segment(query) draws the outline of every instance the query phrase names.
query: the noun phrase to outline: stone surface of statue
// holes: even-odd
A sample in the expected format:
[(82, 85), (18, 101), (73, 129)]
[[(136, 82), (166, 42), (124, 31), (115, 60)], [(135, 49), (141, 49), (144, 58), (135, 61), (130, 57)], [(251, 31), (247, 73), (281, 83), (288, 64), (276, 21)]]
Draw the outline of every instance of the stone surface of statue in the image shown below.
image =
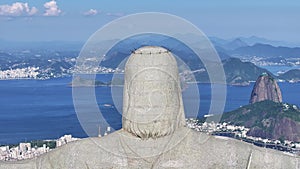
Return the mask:
[(139, 49), (132, 53), (126, 64), (125, 73), (124, 98), (123, 109), (123, 124), (122, 129), (101, 138), (88, 138), (65, 145), (35, 159), (15, 162), (0, 163), (0, 168), (37, 168), (48, 169), (53, 168), (57, 169), (70, 168), (74, 169), (109, 168), (210, 168), (290, 168), (300, 168), (299, 158), (292, 155), (287, 155), (282, 152), (264, 148), (257, 147), (253, 145), (229, 138), (210, 136), (206, 134), (194, 131), (185, 127), (184, 113), (177, 67), (175, 58), (169, 51), (160, 47), (147, 46)]
[(136, 136), (142, 138), (155, 138), (171, 134), (178, 128), (184, 126), (185, 122), (183, 105), (182, 100), (180, 84), (176, 60), (168, 50), (158, 47), (144, 47), (135, 51), (128, 60), (125, 67), (125, 80), (123, 101), (124, 99), (123, 108), (123, 129)]

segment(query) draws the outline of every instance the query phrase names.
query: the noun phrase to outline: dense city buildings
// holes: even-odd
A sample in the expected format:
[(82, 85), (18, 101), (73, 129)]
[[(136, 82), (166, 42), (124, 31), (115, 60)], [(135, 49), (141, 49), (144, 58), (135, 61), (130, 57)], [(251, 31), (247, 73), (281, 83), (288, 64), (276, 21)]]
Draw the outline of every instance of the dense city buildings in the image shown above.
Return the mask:
[(70, 142), (71, 142), (79, 140), (81, 139), (72, 137), (72, 135), (65, 135), (56, 140), (48, 140), (42, 141), (45, 143), (41, 145), (43, 146), (36, 146), (38, 145), (33, 146), (31, 145), (34, 145), (34, 142), (28, 143), (19, 143), (19, 145), (17, 146), (1, 146), (0, 149), (0, 160), (3, 161), (14, 161), (28, 159), (36, 157), (53, 150), (45, 144), (48, 142), (56, 142), (56, 147), (59, 147)]

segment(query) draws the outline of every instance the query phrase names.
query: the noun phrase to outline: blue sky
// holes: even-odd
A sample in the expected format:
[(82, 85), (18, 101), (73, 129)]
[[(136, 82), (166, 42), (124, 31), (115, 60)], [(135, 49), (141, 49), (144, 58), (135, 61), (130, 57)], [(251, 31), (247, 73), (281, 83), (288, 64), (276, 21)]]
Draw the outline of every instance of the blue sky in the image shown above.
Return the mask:
[(147, 1), (137, 0), (74, 0), (70, 1), (64, 0), (0, 0), (0, 39), (15, 41), (51, 41), (55, 40), (70, 41), (86, 41), (90, 35), (107, 23), (115, 19), (124, 15), (140, 12), (164, 12), (173, 14), (184, 18), (190, 21), (200, 28), (205, 34), (222, 38), (232, 38), (242, 36), (248, 37), (253, 35), (273, 40), (292, 42), (300, 42), (300, 1), (294, 0), (254, 0), (250, 1), (230, 0), (207, 0), (203, 1), (199, 0), (149, 0)]

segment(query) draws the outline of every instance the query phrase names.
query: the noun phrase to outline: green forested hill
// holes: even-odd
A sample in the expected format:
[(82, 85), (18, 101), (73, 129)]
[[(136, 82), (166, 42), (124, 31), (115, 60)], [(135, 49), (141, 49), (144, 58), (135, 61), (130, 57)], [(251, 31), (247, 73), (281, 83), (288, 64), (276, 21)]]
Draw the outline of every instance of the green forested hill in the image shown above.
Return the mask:
[(266, 100), (266, 101), (259, 102), (252, 104), (247, 105), (235, 110), (230, 112), (224, 113), (222, 117), (222, 121), (229, 122), (236, 125), (247, 126), (250, 130), (248, 134), (253, 136), (258, 137), (273, 139), (277, 139), (282, 138), (294, 141), (300, 141), (300, 113), (299, 109), (295, 106), (290, 104), (280, 103), (274, 103), (276, 102)]

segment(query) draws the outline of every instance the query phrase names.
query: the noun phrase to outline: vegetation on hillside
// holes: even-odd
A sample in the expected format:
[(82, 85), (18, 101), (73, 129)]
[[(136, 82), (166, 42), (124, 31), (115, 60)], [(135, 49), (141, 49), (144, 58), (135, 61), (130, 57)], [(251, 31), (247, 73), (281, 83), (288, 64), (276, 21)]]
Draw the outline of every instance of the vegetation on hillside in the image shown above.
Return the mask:
[(247, 105), (230, 112), (224, 113), (222, 117), (222, 121), (232, 122), (234, 124), (239, 125), (243, 125), (248, 127), (253, 127), (253, 125), (249, 126), (249, 124), (259, 125), (264, 119), (272, 118), (276, 119), (277, 118), (281, 118), (285, 117), (293, 119), (295, 121), (300, 122), (300, 112), (298, 108), (294, 105), (283, 103), (278, 103), (268, 100), (264, 100), (266, 101), (263, 101), (252, 104)]
[(285, 139), (293, 141), (300, 141), (300, 110), (294, 105), (289, 104), (285, 103), (278, 103), (268, 100), (258, 102), (244, 106), (236, 110), (229, 112), (223, 114), (221, 121), (224, 122), (229, 122), (234, 125), (243, 126), (251, 129), (248, 134), (252, 136), (273, 139), (285, 138)]
[(279, 79), (282, 79), (290, 81), (291, 80), (299, 81), (300, 79), (300, 70), (298, 69), (293, 69), (291, 70), (290, 70), (278, 76)]

